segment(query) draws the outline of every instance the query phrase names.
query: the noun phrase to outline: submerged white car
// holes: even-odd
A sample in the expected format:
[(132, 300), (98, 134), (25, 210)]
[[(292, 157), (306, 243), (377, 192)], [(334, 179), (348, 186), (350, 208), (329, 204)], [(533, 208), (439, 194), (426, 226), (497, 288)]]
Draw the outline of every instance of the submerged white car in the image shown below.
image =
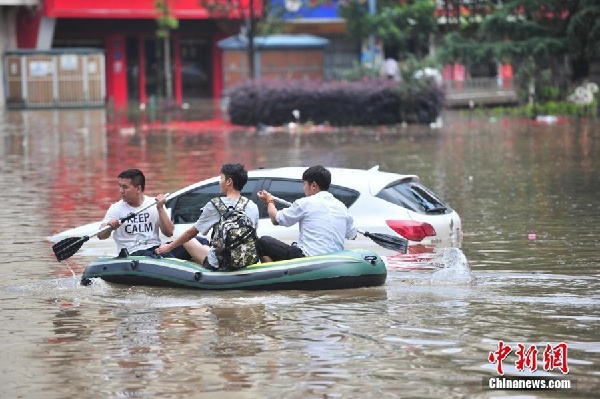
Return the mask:
[[(433, 252), (441, 248), (462, 246), (462, 226), (460, 217), (453, 209), (429, 189), (421, 184), (418, 176), (381, 172), (375, 167), (367, 170), (340, 168), (329, 168), (332, 175), (332, 182), (329, 191), (347, 206), (359, 230), (405, 237), (409, 242), (409, 253)], [(274, 226), (269, 219), (265, 204), (257, 198), (257, 192), (263, 189), (282, 199), (291, 202), (304, 196), (302, 177), (305, 167), (285, 167), (280, 168), (252, 170), (248, 172), (248, 181), (241, 194), (253, 200), (258, 206), (260, 214), (258, 236), (269, 235), (290, 243), (298, 240), (298, 226), (286, 227)], [(191, 185), (171, 194), (166, 205), (167, 211), (175, 224), (175, 235), (181, 234), (197, 220), (205, 204), (212, 198), (219, 195), (219, 175)], [(55, 242), (64, 238), (94, 234), (100, 227), (100, 221), (56, 234), (50, 239)], [(392, 251), (381, 248), (370, 239), (359, 234), (356, 239), (347, 241), (345, 247), (371, 249), (385, 256), (393, 255)], [(276, 203), (278, 210), (285, 206)], [(112, 240), (105, 240), (114, 245)]]

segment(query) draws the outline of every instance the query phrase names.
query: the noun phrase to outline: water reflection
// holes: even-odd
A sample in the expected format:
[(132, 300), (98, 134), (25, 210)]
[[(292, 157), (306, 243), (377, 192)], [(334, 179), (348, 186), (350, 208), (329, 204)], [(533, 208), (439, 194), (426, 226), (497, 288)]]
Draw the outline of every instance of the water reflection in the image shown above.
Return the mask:
[[(598, 208), (600, 130), (593, 120), (573, 120), (550, 126), (510, 119), (498, 121), (447, 114), (442, 130), (419, 127), (291, 134), (238, 131), (228, 135), (216, 130), (136, 129), (108, 126), (102, 109), (69, 111), (12, 111), (5, 114), (0, 134), (0, 188), (4, 195), (0, 211), (4, 282), (0, 287), (3, 354), (5, 360), (0, 368), (0, 397), (71, 397), (85, 392), (87, 397), (194, 397), (198, 396), (288, 398), (327, 397), (498, 397), (512, 394), (482, 388), (482, 377), (494, 376), (495, 366), (486, 359), (501, 339), (512, 346), (568, 343), (570, 377), (577, 381), (577, 391), (527, 392), (530, 397), (594, 397), (600, 387), (600, 377), (596, 371), (600, 362), (598, 230), (600, 215)], [(220, 165), (235, 159), (250, 168), (321, 163), (334, 166), (367, 168), (379, 163), (382, 170), (416, 174), (461, 214), (465, 235), (462, 249), (475, 282), (432, 278), (447, 266), (441, 258), (428, 265), (391, 268), (384, 288), (330, 292), (227, 293), (112, 286), (100, 281), (88, 287), (79, 286), (77, 277), (90, 259), (80, 254), (58, 265), (45, 238), (56, 232), (101, 218), (116, 196), (115, 177), (123, 168), (140, 167), (148, 176), (148, 193), (171, 191), (216, 174)], [(514, 371), (514, 352), (505, 368)]]

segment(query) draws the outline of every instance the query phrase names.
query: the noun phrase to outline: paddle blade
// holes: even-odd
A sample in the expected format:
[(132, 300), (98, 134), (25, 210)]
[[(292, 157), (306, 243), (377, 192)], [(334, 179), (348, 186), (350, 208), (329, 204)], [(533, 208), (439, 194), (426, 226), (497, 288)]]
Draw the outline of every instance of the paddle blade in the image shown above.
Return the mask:
[(72, 237), (64, 239), (57, 243), (52, 247), (58, 261), (62, 261), (69, 258), (77, 252), (85, 242), (89, 240), (88, 235), (83, 237)]
[(402, 237), (397, 237), (381, 233), (360, 232), (360, 233), (374, 241), (377, 244), (383, 248), (402, 253), (406, 253), (408, 249), (408, 240)]

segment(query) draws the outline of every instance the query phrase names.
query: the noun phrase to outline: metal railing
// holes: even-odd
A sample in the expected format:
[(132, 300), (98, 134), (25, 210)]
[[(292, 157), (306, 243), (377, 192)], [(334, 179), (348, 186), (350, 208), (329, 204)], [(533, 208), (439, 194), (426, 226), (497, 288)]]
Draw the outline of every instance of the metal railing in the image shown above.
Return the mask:
[(469, 106), (482, 105), (505, 104), (513, 104), (518, 103), (518, 94), (512, 79), (503, 80), (496, 78), (473, 78), (463, 81), (444, 81), (444, 86), (446, 94), (446, 105), (451, 107), (456, 106)]
[(484, 78), (472, 78), (462, 81), (444, 81), (444, 86), (447, 92), (468, 91), (490, 91), (505, 90), (514, 91), (515, 89), (513, 79), (508, 79), (490, 78), (486, 77)]

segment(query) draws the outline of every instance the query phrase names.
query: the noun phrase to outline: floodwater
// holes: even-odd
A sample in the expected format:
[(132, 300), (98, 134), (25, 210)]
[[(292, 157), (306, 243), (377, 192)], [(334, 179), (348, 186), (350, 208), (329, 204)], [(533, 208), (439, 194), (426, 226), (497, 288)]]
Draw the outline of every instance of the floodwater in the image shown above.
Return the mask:
[[(594, 398), (600, 390), (600, 274), (599, 247), (600, 129), (596, 121), (572, 120), (551, 125), (537, 125), (529, 121), (446, 114), (443, 128), (356, 129), (331, 133), (222, 133), (182, 129), (157, 130), (109, 125), (102, 109), (69, 111), (6, 111), (0, 129), (1, 250), (0, 317), (0, 398), (404, 398)], [(322, 292), (216, 292), (117, 286), (99, 282), (85, 288), (77, 279), (91, 258), (77, 254), (64, 263), (55, 262), (48, 236), (101, 218), (109, 204), (117, 199), (116, 175), (125, 168), (138, 167), (147, 173), (147, 193), (168, 192), (217, 173), (222, 162), (244, 162), (248, 168), (314, 164), (366, 168), (378, 164), (382, 170), (416, 174), (461, 214), (465, 234), (461, 251), (447, 251), (429, 267), (390, 270), (384, 287)], [(568, 380), (571, 389), (490, 390), (488, 380), (501, 375), (488, 357), (503, 343), (512, 349), (502, 363), (505, 376), (556, 377)], [(519, 343), (529, 352), (522, 372), (517, 369)], [(473, 278), (460, 279), (446, 273), (457, 264)]]

